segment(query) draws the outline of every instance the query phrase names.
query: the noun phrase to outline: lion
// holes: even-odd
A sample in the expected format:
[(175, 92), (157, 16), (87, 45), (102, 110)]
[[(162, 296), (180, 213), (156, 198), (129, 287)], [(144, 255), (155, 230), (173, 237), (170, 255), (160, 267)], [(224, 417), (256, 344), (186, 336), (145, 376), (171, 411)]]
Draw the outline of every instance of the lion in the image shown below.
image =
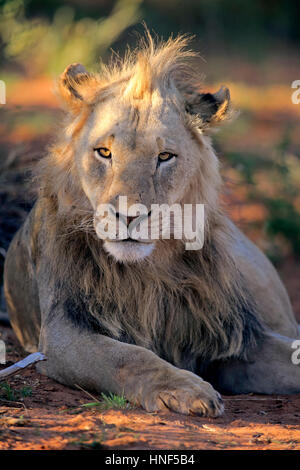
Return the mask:
[[(121, 395), (150, 412), (168, 409), (180, 413), (216, 417), (222, 414), (224, 407), (220, 393), (300, 393), (300, 365), (294, 364), (291, 358), (295, 341), (300, 335), (287, 293), (276, 271), (264, 254), (230, 221), (221, 202), (223, 186), (218, 159), (212, 147), (211, 131), (233, 114), (229, 91), (225, 86), (215, 93), (202, 92), (197, 72), (189, 59), (195, 55), (188, 48), (188, 38), (180, 36), (164, 42), (154, 41), (150, 35), (135, 50), (105, 66), (97, 73), (90, 73), (80, 64), (69, 65), (58, 81), (57, 90), (65, 111), (65, 121), (61, 123), (57, 138), (37, 168), (38, 196), (35, 205), (10, 245), (5, 262), (5, 295), (12, 326), (23, 348), (29, 352), (39, 350), (46, 355), (47, 361), (37, 364), (38, 371), (70, 387), (78, 385), (84, 389)], [(205, 240), (201, 250), (185, 250), (184, 239), (135, 239), (130, 236), (115, 240), (98, 237), (97, 227), (101, 222), (98, 209), (101, 204), (109, 204), (113, 209), (115, 218), (124, 218), (119, 203), (121, 196), (127, 198), (129, 205), (140, 204), (147, 208), (146, 220), (151, 217), (150, 207), (154, 204), (205, 204)], [(137, 217), (126, 217), (126, 227)]]

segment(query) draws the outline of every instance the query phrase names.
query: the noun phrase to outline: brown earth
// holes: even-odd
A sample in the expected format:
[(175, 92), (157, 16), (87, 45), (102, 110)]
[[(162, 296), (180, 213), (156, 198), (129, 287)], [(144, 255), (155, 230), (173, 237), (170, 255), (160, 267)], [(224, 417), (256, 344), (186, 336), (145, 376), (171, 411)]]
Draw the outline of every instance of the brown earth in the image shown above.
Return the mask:
[[(0, 450), (14, 450), (109, 449), (246, 449), (275, 449), (300, 450), (300, 395), (277, 395), (273, 396), (253, 395), (224, 396), (226, 410), (223, 416), (217, 419), (192, 416), (184, 416), (173, 413), (147, 413), (139, 408), (117, 409), (106, 409), (96, 407), (86, 408), (81, 405), (96, 401), (83, 391), (70, 389), (38, 374), (33, 366), (6, 381), (15, 395), (8, 400), (0, 398)], [(18, 345), (11, 328), (0, 327), (0, 338), (6, 342), (8, 364), (21, 358), (24, 354)], [(30, 396), (22, 397), (21, 389), (30, 391)]]

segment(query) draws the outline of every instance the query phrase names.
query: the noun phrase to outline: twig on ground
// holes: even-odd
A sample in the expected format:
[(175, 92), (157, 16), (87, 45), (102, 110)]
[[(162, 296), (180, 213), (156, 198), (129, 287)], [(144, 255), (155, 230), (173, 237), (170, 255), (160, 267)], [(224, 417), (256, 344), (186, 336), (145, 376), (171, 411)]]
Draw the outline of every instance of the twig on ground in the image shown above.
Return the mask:
[[(17, 401), (6, 400), (1, 398), (0, 399), (0, 403), (2, 403), (11, 408), (15, 409), (19, 409), (20, 407), (24, 407), (24, 408), (26, 412), (28, 411), (24, 403)], [(15, 405), (21, 405), (17, 407)]]
[(99, 403), (101, 403), (98, 399), (87, 391), (77, 384), (74, 384), (76, 388), (77, 388), (83, 392), (88, 396), (94, 400)]
[(37, 362), (41, 361), (46, 360), (46, 356), (40, 352), (36, 352), (36, 353), (31, 354), (22, 360), (17, 362), (11, 366), (4, 369), (0, 371), (0, 381), (5, 379), (8, 377), (20, 372), (26, 368)]

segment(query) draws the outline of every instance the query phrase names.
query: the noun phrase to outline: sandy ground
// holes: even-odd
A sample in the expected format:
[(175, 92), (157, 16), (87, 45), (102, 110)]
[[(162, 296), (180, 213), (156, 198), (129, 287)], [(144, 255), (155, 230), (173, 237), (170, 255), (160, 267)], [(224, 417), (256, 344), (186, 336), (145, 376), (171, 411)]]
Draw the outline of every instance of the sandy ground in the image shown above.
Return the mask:
[[(223, 416), (217, 419), (186, 416), (173, 413), (147, 413), (138, 408), (118, 409), (87, 408), (81, 405), (95, 401), (82, 391), (70, 389), (40, 375), (32, 367), (7, 380), (15, 396), (7, 401), (0, 399), (0, 450), (17, 450), (102, 449), (249, 449), (275, 449), (300, 450), (300, 396), (285, 396), (241, 395), (224, 397), (226, 410)], [(7, 346), (8, 364), (24, 356), (17, 342), (11, 328), (0, 327), (1, 339), (5, 340)], [(30, 391), (30, 396), (24, 397), (20, 391), (25, 389)]]

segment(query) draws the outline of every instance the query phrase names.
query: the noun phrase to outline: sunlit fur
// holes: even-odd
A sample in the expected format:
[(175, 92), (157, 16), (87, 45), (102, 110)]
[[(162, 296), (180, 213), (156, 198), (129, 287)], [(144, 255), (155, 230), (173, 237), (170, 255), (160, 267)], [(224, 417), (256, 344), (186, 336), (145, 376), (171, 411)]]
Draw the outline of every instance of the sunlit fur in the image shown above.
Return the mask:
[[(91, 75), (78, 68), (79, 74), (75, 75), (65, 72), (58, 85), (59, 93), (67, 111), (66, 122), (60, 136), (40, 165), (38, 176), (41, 188), (38, 206), (43, 214), (43, 230), (50, 269), (58, 285), (65, 286), (61, 295), (68, 296), (81, 305), (82, 317), (73, 320), (93, 329), (95, 323), (113, 337), (148, 347), (173, 363), (195, 369), (195, 358), (199, 356), (206, 360), (230, 357), (245, 357), (250, 349), (257, 343), (261, 330), (254, 304), (231, 254), (231, 230), (219, 204), (221, 185), (218, 162), (206, 132), (211, 125), (218, 123), (227, 116), (228, 102), (224, 100), (209, 122), (203, 118), (200, 105), (198, 75), (185, 61), (195, 54), (186, 50), (187, 39), (180, 37), (157, 45), (149, 38), (124, 59), (103, 68), (99, 74)], [(153, 250), (148, 249), (145, 257), (134, 255), (134, 246), (121, 248), (103, 249), (103, 242), (96, 235), (94, 227), (94, 215), (99, 203), (108, 201), (121, 193), (133, 201), (143, 203), (148, 207), (151, 202), (164, 203), (201, 203), (205, 205), (206, 224), (204, 249), (188, 253), (181, 241), (157, 240)], [(123, 128), (124, 152), (120, 145), (119, 167), (123, 170), (115, 170), (113, 184), (109, 179), (110, 170), (101, 166), (101, 183), (97, 184), (95, 164), (86, 153), (86, 149), (97, 136), (98, 129), (109, 130), (119, 109), (123, 112), (129, 129)], [(166, 169), (161, 169), (159, 190), (151, 192), (142, 189), (149, 184), (154, 173), (140, 148), (152, 149), (152, 134), (167, 136), (166, 132), (172, 132), (183, 156), (171, 177)], [(145, 143), (126, 142), (127, 130), (129, 135), (145, 135)], [(114, 127), (114, 146), (118, 141), (118, 129)], [(152, 116), (150, 122), (145, 118), (146, 112)], [(146, 159), (139, 164), (138, 155)]]
[(150, 243), (132, 242), (110, 242), (104, 241), (104, 249), (116, 259), (114, 260), (121, 260), (125, 263), (132, 263), (143, 259), (149, 256), (152, 252), (154, 248), (154, 245)]

